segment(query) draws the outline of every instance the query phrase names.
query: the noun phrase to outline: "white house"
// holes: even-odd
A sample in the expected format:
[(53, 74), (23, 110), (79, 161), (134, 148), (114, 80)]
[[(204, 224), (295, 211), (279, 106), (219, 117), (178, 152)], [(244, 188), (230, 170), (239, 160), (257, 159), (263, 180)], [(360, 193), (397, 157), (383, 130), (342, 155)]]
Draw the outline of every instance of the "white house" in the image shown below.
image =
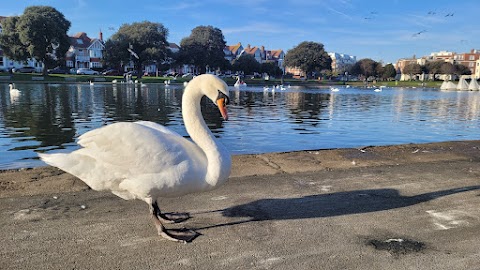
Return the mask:
[(101, 60), (103, 57), (103, 51), (105, 47), (103, 40), (103, 35), (101, 31), (99, 34), (99, 38), (89, 38), (86, 33), (80, 32), (75, 35), (70, 37), (70, 47), (66, 54), (66, 66), (72, 68), (102, 68)]

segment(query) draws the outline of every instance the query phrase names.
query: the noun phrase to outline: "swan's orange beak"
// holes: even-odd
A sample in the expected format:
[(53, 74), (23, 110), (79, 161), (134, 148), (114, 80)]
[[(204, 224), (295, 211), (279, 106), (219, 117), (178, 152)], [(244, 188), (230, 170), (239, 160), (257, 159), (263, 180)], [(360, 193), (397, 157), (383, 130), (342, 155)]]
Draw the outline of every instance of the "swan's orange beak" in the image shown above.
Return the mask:
[(222, 116), (224, 120), (228, 120), (228, 115), (225, 104), (225, 98), (219, 98), (217, 101), (217, 105)]

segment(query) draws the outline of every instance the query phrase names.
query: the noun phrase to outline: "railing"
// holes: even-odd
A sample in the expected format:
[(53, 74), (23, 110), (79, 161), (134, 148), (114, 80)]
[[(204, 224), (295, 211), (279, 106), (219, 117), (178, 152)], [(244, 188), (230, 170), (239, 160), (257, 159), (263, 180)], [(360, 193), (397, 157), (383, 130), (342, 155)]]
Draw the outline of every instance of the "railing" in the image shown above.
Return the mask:
[(76, 61), (87, 62), (91, 61), (90, 60), (90, 57), (88, 56), (81, 56), (77, 55), (76, 57)]

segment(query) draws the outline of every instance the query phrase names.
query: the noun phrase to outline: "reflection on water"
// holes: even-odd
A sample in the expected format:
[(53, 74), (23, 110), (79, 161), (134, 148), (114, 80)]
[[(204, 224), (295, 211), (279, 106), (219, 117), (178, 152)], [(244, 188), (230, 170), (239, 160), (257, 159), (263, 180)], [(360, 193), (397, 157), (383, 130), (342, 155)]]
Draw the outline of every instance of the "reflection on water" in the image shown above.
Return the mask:
[[(354, 147), (369, 145), (380, 145), (474, 139), (479, 139), (480, 92), (446, 92), (433, 89), (386, 89), (378, 93), (368, 89), (345, 88), (332, 94), (328, 89), (289, 88), (285, 91), (265, 91), (260, 87), (251, 87), (240, 91), (232, 88), (230, 94), (232, 103), (229, 107), (230, 121), (223, 122), (215, 106), (206, 100), (202, 101), (202, 109), (209, 127), (233, 154), (276, 152), (297, 150)], [(187, 136), (181, 116), (181, 98), (184, 87), (154, 84), (144, 87), (121, 84), (114, 85), (102, 84), (92, 86), (85, 84), (16, 84), (21, 92), (19, 96), (10, 95), (8, 84), (0, 84), (0, 169), (27, 167), (45, 165), (37, 159), (36, 152), (53, 151), (71, 151), (77, 148), (75, 141), (82, 134), (90, 130), (113, 122), (124, 121), (149, 120), (169, 127), (182, 135)]]

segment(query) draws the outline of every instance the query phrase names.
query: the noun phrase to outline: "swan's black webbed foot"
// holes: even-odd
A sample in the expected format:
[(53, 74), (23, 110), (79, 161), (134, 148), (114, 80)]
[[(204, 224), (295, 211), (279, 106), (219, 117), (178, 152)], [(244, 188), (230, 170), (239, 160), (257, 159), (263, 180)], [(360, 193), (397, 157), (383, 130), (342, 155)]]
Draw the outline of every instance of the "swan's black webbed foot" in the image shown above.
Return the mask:
[(192, 230), (188, 229), (171, 229), (167, 230), (163, 224), (168, 223), (177, 223), (189, 219), (190, 215), (187, 213), (168, 213), (162, 214), (156, 202), (152, 202), (150, 205), (150, 213), (156, 227), (159, 235), (168, 240), (177, 242), (186, 243), (193, 241), (200, 234)]
[(189, 213), (179, 213), (175, 212), (171, 213), (162, 213), (159, 207), (158, 208), (158, 204), (156, 201), (151, 203), (150, 208), (152, 214), (156, 215), (161, 222), (165, 224), (169, 224), (182, 222), (192, 217), (190, 215)]
[(191, 218), (190, 214), (188, 213), (180, 213), (175, 212), (171, 213), (162, 213), (158, 214), (159, 219), (163, 222), (166, 223), (178, 223), (182, 222)]
[(169, 240), (170, 240), (183, 243), (187, 243), (192, 241), (201, 234), (189, 229), (183, 228), (185, 229), (172, 229), (164, 230), (163, 232), (159, 233), (159, 235)]

